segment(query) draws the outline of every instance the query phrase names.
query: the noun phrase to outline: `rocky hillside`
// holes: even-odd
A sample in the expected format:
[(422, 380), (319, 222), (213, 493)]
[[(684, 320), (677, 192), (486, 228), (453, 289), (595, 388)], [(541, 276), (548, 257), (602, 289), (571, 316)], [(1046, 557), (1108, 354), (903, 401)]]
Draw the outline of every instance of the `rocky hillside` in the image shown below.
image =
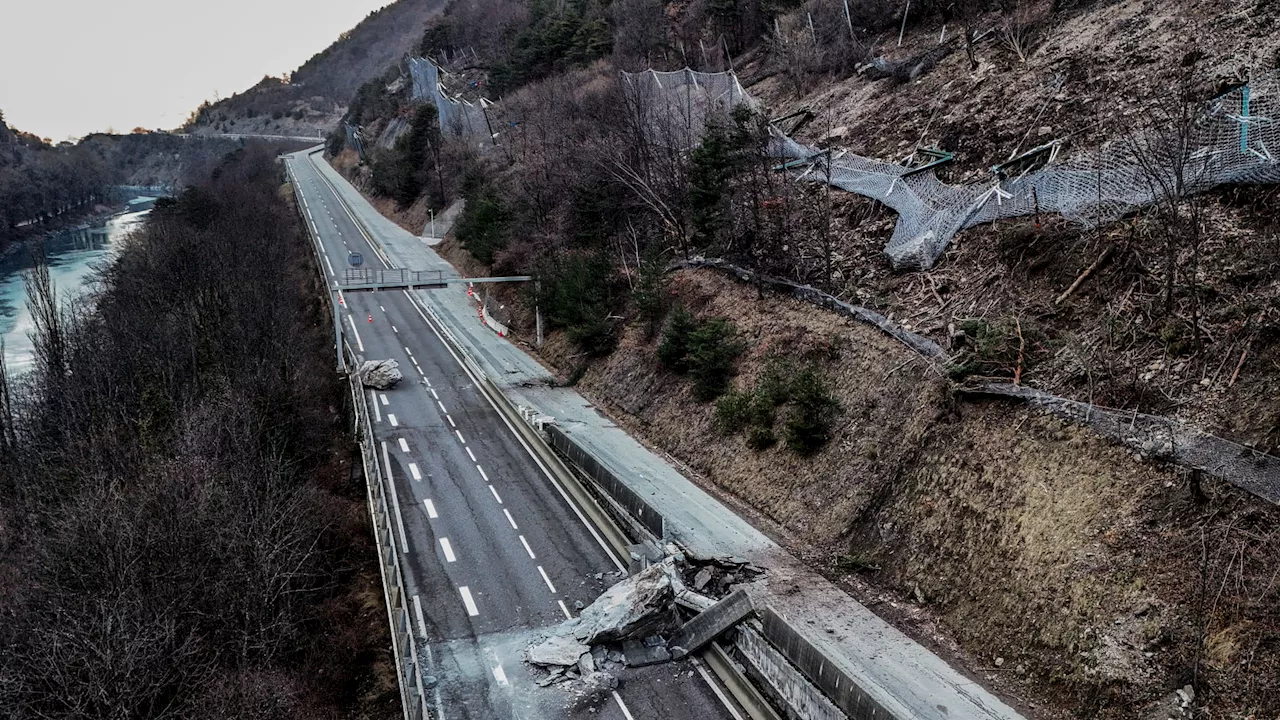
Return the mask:
[(301, 66), (287, 79), (267, 77), (250, 89), (214, 103), (206, 103), (196, 110), (183, 129), (189, 132), (203, 134), (223, 133), (297, 135), (316, 136), (327, 133), (342, 116), (351, 97), (360, 85), (383, 72), (407, 53), (416, 50), (426, 21), (442, 8), (442, 0), (397, 0), (367, 17), (359, 24)]
[[(1038, 211), (962, 230), (928, 270), (894, 269), (883, 251), (899, 218), (877, 199), (829, 188), (818, 165), (784, 174), (769, 153), (769, 122), (831, 156), (918, 163), (928, 148), (952, 157), (930, 173), (951, 186), (997, 187), (992, 165), (1052, 142), (1059, 168), (1147, 138), (1194, 131), (1206, 109), (1250, 82), (1265, 101), (1280, 62), (1276, 3), (1183, 0), (851, 1), (765, 4), (749, 0), (551, 4), (454, 2), (421, 40), (454, 95), (492, 100), (484, 119), (494, 135), (457, 136), (405, 90), (410, 80), (395, 69), (360, 89), (347, 118), (365, 129), (361, 155), (331, 136), (334, 163), (415, 233), (431, 212), (461, 197), (467, 206), (441, 250), (467, 273), (538, 274), (539, 303), (553, 332), (541, 355), (614, 415), (881, 613), (1016, 698), (1030, 717), (1270, 717), (1280, 713), (1280, 613), (1274, 507), (1214, 475), (1152, 458), (1037, 411), (968, 395), (976, 383), (1005, 382), (1104, 407), (1168, 418), (1237, 443), (1234, 459), (1274, 458), (1280, 448), (1280, 238), (1273, 185), (1223, 185), (1204, 192), (1169, 191), (1161, 201), (1091, 223)], [(708, 72), (733, 69), (759, 109), (720, 117), (692, 143), (679, 139), (688, 117), (659, 128), (619, 70), (686, 67)], [(671, 259), (718, 256), (758, 272), (788, 278), (880, 313), (940, 346), (944, 361), (926, 362), (886, 335), (830, 312), (704, 271), (663, 272)], [(512, 290), (501, 299), (517, 337), (530, 328), (529, 297)]]

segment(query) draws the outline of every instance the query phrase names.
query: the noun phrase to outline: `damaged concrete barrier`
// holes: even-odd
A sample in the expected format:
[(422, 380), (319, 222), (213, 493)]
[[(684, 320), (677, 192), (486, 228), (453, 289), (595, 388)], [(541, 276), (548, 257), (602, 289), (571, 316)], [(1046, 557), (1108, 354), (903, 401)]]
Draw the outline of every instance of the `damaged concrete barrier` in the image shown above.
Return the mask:
[(755, 606), (745, 589), (739, 588), (680, 627), (669, 643), (673, 659), (679, 659), (700, 649), (722, 633), (753, 614)]

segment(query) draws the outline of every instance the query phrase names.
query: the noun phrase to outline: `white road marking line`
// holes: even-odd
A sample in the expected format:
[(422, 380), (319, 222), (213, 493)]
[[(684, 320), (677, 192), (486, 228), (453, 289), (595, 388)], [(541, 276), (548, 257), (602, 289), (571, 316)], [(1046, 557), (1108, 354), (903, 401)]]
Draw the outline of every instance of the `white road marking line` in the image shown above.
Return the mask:
[(419, 595), (414, 595), (413, 598), (414, 611), (417, 619), (420, 631), (419, 633), (419, 637), (425, 639), (426, 635), (426, 627), (420, 600)]
[(557, 600), (558, 605), (568, 620), (573, 617), (568, 609), (562, 600)]
[(625, 720), (634, 720), (634, 718), (616, 690), (611, 692), (613, 697), (623, 713)]
[(466, 449), (472, 461), (475, 462), (476, 458), (469, 447), (466, 448)]
[(381, 311), (385, 312), (385, 307), (381, 305), (379, 306)]
[(393, 332), (394, 332), (398, 334), (398, 330), (394, 325), (392, 326)]
[(336, 274), (331, 263), (327, 254), (327, 252), (324, 256), (325, 262), (331, 276)]
[(412, 476), (415, 481), (421, 481), (421, 476), (420, 471), (415, 463), (409, 463), (408, 467)]
[(411, 350), (408, 346), (405, 346), (405, 351), (406, 349), (407, 354), (412, 355), (414, 355), (413, 354)]
[(439, 407), (442, 414), (446, 414), (447, 415), (448, 413), (445, 407), (438, 399), (437, 401), (438, 407)]
[(745, 720), (737, 710), (726, 696), (717, 683), (712, 679), (702, 663), (696, 656), (691, 659), (702, 678), (721, 702), (734, 720)]
[[(620, 571), (627, 567), (600, 534), (597, 528), (587, 520), (581, 509), (574, 504), (566, 491), (506, 417), (499, 412), (502, 421), (566, 502), (572, 507), (575, 515), (593, 537), (604, 552)], [(442, 333), (430, 320), (419, 300), (410, 292), (404, 291), (405, 296), (409, 298), (419, 316), (450, 354), (461, 369), (474, 381), (479, 381), (455, 351), (446, 342)], [(486, 401), (498, 412), (497, 405), (493, 399), (485, 396)]]
[(537, 569), (548, 587), (553, 594), (557, 593), (555, 588), (542, 566), (538, 565)]
[(519, 535), (519, 539), (531, 559), (536, 559), (535, 555), (527, 541), (523, 535)]
[(340, 303), (341, 304), (345, 307), (345, 298), (341, 290), (338, 290), (338, 295)]
[(358, 347), (361, 352), (364, 352), (364, 347), (358, 332), (353, 316), (349, 314), (348, 316), (348, 320), (355, 336)]
[(415, 368), (424, 378), (425, 380), (426, 376), (425, 373), (421, 368), (421, 367), (415, 364)]
[(395, 514), (403, 553), (408, 553), (407, 540), (402, 516), (401, 516), (388, 450), (387, 444), (384, 440), (381, 444), (386, 472), (386, 477), (392, 500), (391, 504)]
[(447, 537), (442, 537), (439, 541), (443, 550), (447, 562), (451, 563), (457, 561), (450, 543)]
[(509, 685), (508, 680), (502, 667), (499, 665), (493, 669), (493, 673), (499, 684), (504, 686)]
[(461, 595), (469, 616), (478, 616), (479, 612), (468, 587), (466, 586), (460, 586), (459, 589)]
[(389, 404), (389, 400), (385, 394), (380, 394), (379, 399), (382, 405), (385, 406)]
[(439, 400), (439, 398), (435, 390), (434, 389), (430, 389), (430, 391), (434, 399)]
[(485, 481), (487, 483), (491, 482), (486, 473), (478, 463), (476, 466), (478, 470), (482, 477)]
[(503, 512), (508, 520), (512, 528), (518, 530), (518, 527), (516, 523), (508, 510), (504, 508)]
[(460, 432), (460, 431), (455, 429), (455, 433), (460, 441), (464, 444), (466, 443), (465, 439), (463, 437)]
[(451, 426), (452, 427), (456, 429), (457, 427), (451, 416), (452, 415), (446, 415), (446, 418)]
[(391, 426), (395, 427), (399, 425), (395, 415), (390, 413), (386, 416)]
[[(375, 401), (371, 403), (373, 407), (375, 414), (375, 418), (376, 422), (381, 422), (381, 412), (378, 403)], [(370, 394), (373, 395), (373, 391), (370, 391)]]
[(410, 356), (410, 359), (412, 363), (416, 366), (418, 366), (418, 362), (416, 358), (417, 357)]
[(504, 503), (496, 490), (493, 485), (488, 485), (488, 487), (495, 498), (499, 504)]
[(406, 453), (410, 453), (410, 448), (407, 442), (404, 438), (399, 438), (399, 445), (402, 452)]
[(424, 499), (424, 503), (427, 514), (430, 519), (434, 519), (438, 518), (438, 516), (432, 500), (428, 499)]

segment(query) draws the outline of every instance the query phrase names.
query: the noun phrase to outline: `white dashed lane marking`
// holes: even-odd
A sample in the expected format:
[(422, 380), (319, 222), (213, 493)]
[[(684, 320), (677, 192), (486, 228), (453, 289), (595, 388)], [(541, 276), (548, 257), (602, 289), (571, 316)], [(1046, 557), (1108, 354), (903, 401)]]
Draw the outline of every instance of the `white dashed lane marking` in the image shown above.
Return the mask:
[(424, 504), (427, 514), (430, 519), (434, 519), (438, 518), (438, 516), (432, 500), (428, 499), (424, 499)]
[(555, 588), (542, 566), (538, 565), (537, 569), (545, 583), (553, 594), (557, 592)]
[(479, 611), (473, 599), (470, 591), (467, 586), (460, 586), (459, 591), (469, 616), (479, 616)]
[(418, 466), (414, 463), (409, 463), (408, 468), (412, 476), (415, 481), (421, 481), (421, 475)]
[(519, 539), (531, 559), (536, 559), (536, 555), (535, 555), (527, 541), (523, 535), (519, 535)]
[(411, 452), (409, 446), (407, 442), (404, 438), (399, 438), (399, 445), (402, 452), (407, 453)]
[(456, 561), (456, 557), (454, 553), (448, 538), (442, 537), (439, 541), (443, 551), (446, 561), (447, 562), (452, 563)]
[(516, 523), (508, 510), (504, 508), (503, 512), (508, 520), (512, 528), (517, 530), (519, 529)]
[(499, 504), (502, 504), (502, 500), (494, 486), (490, 485), (488, 487), (495, 498)]

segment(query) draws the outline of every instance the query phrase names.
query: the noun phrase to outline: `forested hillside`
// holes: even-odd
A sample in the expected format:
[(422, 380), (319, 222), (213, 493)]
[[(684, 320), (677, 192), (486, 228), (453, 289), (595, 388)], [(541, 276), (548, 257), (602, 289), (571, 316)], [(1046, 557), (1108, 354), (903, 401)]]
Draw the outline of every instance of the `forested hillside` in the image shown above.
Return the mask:
[[(1185, 467), (1151, 460), (1161, 448), (1111, 446), (1084, 430), (965, 394), (977, 384), (995, 382), (1181, 423), (1234, 442), (1238, 459), (1280, 450), (1280, 242), (1275, 185), (1230, 182), (1191, 190), (1186, 168), (1230, 152), (1266, 160), (1241, 99), (1245, 85), (1269, 103), (1280, 63), (1276, 4), (1247, 1), (1228, 13), (1208, 0), (930, 1), (590, 0), (456, 0), (424, 34), (418, 51), (437, 62), (450, 97), (487, 101), (482, 129), (462, 136), (437, 111), (452, 105), (414, 99), (406, 69), (395, 65), (357, 91), (344, 120), (361, 128), (359, 149), (340, 131), (329, 136), (331, 160), (388, 214), (415, 233), (439, 210), (462, 198), (466, 207), (440, 251), (468, 274), (537, 274), (539, 305), (552, 332), (540, 355), (628, 426), (761, 515), (795, 549), (923, 641), (954, 646), (988, 680), (1019, 691), (1047, 717), (1192, 717), (1269, 717), (1280, 711), (1280, 600), (1273, 577), (1280, 549), (1270, 504)], [(1116, 194), (1155, 187), (1156, 201), (1091, 218), (1057, 216), (1034, 203), (1023, 215), (960, 230), (932, 268), (893, 268), (884, 250), (900, 218), (881, 201), (902, 184), (858, 195), (827, 184), (822, 158), (844, 158), (856, 177), (859, 156), (942, 181), (911, 181), (943, 194), (946, 182), (999, 205), (1010, 182), (1040, 168), (1078, 165), (1126, 146), (1136, 168)], [(934, 366), (828, 312), (698, 271), (665, 272), (669, 262), (714, 256), (753, 271), (811, 285), (937, 343), (946, 359)], [(717, 114), (705, 129), (679, 110), (719, 76), (622, 77), (621, 71), (732, 71), (759, 105)], [(509, 291), (497, 312), (517, 337), (532, 343), (532, 294)], [(785, 168), (769, 151), (780, 131), (816, 149)], [(1210, 115), (1230, 128), (1224, 149), (1196, 147), (1191, 141)], [(1173, 694), (1186, 684), (1199, 698), (1193, 708)], [(689, 95), (661, 96), (664, 82)], [(992, 168), (1039, 147), (1012, 167)]]
[(389, 717), (398, 705), (394, 671), (384, 665), (389, 641), (360, 475), (351, 471), (344, 407), (345, 386), (333, 372), (326, 317), (312, 253), (273, 152), (253, 148), (238, 152), (217, 167), (211, 180), (157, 206), (143, 230), (127, 242), (90, 303), (67, 306), (42, 267), (29, 280), (35, 327), (35, 369), (17, 379), (0, 375), (0, 717), (265, 719)]
[(110, 179), (108, 168), (99, 155), (82, 146), (54, 147), (37, 137), (8, 127), (0, 113), (0, 251), (18, 235), (37, 228), (58, 215), (84, 210), (100, 199)]
[(443, 6), (442, 0), (398, 0), (373, 13), (298, 68), (288, 79), (266, 77), (252, 88), (214, 103), (205, 103), (193, 113), (183, 130), (198, 133), (219, 133), (305, 135), (317, 136), (329, 131), (342, 113), (357, 88), (416, 47), (428, 18)]

